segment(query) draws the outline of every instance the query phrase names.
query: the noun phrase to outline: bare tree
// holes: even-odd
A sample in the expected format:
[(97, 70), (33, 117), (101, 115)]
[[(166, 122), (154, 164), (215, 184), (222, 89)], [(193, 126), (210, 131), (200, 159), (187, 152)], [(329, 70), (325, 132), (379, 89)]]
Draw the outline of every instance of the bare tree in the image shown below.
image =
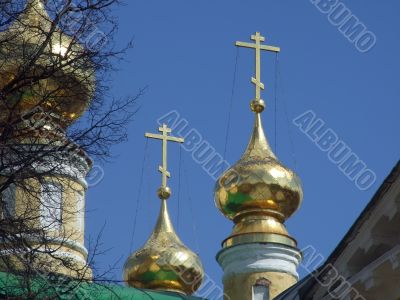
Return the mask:
[[(74, 278), (73, 282), (92, 280), (91, 260), (83, 246), (83, 226), (84, 194), (87, 187), (84, 179), (93, 164), (91, 158), (103, 161), (110, 157), (110, 146), (126, 140), (126, 125), (135, 113), (136, 101), (143, 91), (132, 97), (114, 99), (109, 95), (110, 73), (126, 51), (133, 45), (129, 42), (122, 50), (115, 48), (114, 37), (118, 27), (112, 12), (113, 7), (120, 4), (118, 0), (44, 0), (0, 0), (0, 195), (0, 271), (18, 275), (27, 299), (41, 299), (44, 290), (32, 289), (32, 283), (45, 274), (65, 274)], [(92, 254), (92, 259), (99, 250), (96, 242)], [(68, 283), (66, 291), (72, 287)]]

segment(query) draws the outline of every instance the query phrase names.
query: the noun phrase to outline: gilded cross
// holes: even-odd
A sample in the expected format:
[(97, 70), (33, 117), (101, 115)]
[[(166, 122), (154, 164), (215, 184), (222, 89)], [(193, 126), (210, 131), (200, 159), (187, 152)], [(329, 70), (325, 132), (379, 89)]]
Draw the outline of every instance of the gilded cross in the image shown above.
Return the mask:
[(167, 168), (167, 145), (168, 141), (183, 143), (185, 139), (176, 137), (170, 136), (167, 134), (171, 133), (171, 128), (170, 128), (165, 124), (162, 125), (164, 126), (160, 127), (159, 126), (159, 131), (163, 134), (159, 134), (145, 133), (145, 137), (149, 138), (158, 139), (162, 140), (162, 166), (159, 166), (159, 172), (161, 172), (162, 176), (162, 187), (165, 188), (167, 187), (167, 179), (171, 176)]
[(255, 97), (256, 97), (255, 101), (261, 100), (261, 89), (264, 90), (264, 85), (261, 81), (261, 50), (264, 50), (279, 53), (281, 48), (275, 46), (263, 45), (260, 43), (265, 41), (265, 37), (261, 36), (260, 32), (256, 32), (255, 35), (251, 35), (251, 40), (255, 41), (255, 43), (250, 43), (237, 41), (235, 45), (239, 47), (254, 48), (256, 56), (255, 61), (255, 66), (256, 72), (255, 79), (253, 76), (251, 79), (252, 83), (255, 85), (256, 89)]

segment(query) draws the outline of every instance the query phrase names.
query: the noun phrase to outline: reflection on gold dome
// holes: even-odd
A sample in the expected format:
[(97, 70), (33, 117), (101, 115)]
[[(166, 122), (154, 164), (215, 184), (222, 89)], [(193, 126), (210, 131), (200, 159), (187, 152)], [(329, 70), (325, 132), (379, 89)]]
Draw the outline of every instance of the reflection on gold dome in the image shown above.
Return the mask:
[(300, 207), (303, 195), (299, 177), (291, 170), (285, 167), (276, 157), (272, 151), (265, 136), (262, 126), (260, 112), (255, 112), (255, 124), (249, 145), (239, 161), (228, 170), (217, 180), (215, 188), (215, 202), (220, 211), (228, 218), (234, 220), (235, 226), (231, 236), (223, 242), (225, 246), (250, 242), (281, 242), (295, 247), (296, 242), (290, 237), (283, 223)]
[[(7, 104), (2, 104), (0, 108), (0, 120), (8, 117), (10, 107), (12, 107), (14, 116), (17, 117), (39, 107), (44, 111), (48, 111), (58, 119), (62, 125), (67, 125), (80, 117), (87, 108), (94, 93), (95, 85), (95, 75), (90, 62), (77, 57), (82, 54), (83, 48), (76, 41), (64, 33), (58, 28), (50, 35), (52, 22), (41, 0), (29, 0), (25, 10), (11, 26), (5, 31), (0, 33), (0, 61), (3, 75), (0, 79), (0, 89), (13, 88), (13, 86), (9, 86), (19, 73), (38, 52), (40, 46), (44, 48), (37, 59), (33, 60), (33, 65), (25, 75), (34, 78), (44, 77), (33, 84), (24, 83), (22, 88), (18, 88), (12, 95), (7, 98)], [(54, 70), (51, 75), (44, 75), (47, 71)], [(50, 41), (45, 40), (50, 37)]]
[(183, 293), (189, 295), (194, 293), (200, 287), (204, 274), (203, 268), (198, 256), (190, 250), (184, 245), (176, 234), (173, 227), (168, 214), (166, 200), (162, 200), (162, 204), (160, 214), (155, 228), (150, 238), (142, 248), (130, 256), (124, 266), (124, 279), (131, 287), (150, 289), (172, 291)]
[(292, 171), (281, 164), (277, 159), (270, 148), (264, 134), (261, 123), (260, 114), (256, 114), (254, 131), (251, 139), (246, 151), (240, 160), (219, 179), (216, 184), (216, 204), (223, 214), (229, 218), (233, 219), (247, 212), (251, 211), (271, 215), (283, 221), (290, 217), (300, 207), (302, 196), (302, 191), (300, 181), (297, 175)]

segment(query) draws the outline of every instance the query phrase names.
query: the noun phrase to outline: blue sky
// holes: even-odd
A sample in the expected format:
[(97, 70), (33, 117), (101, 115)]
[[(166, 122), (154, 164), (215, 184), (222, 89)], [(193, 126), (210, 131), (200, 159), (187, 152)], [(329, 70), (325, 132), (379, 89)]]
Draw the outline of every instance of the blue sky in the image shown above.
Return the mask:
[[(397, 0), (375, 1), (342, 1), (376, 38), (376, 45), (368, 52), (362, 53), (309, 1), (262, 1), (212, 0), (194, 1), (135, 1), (127, 0), (125, 5), (115, 11), (120, 23), (120, 30), (116, 40), (121, 46), (133, 36), (136, 44), (114, 75), (111, 93), (117, 97), (136, 93), (138, 89), (148, 85), (147, 93), (139, 100), (140, 109), (129, 129), (129, 141), (114, 148), (115, 159), (104, 166), (105, 176), (100, 183), (88, 191), (86, 229), (87, 236), (95, 237), (104, 225), (102, 247), (110, 251), (96, 259), (98, 266), (105, 269), (117, 262), (117, 267), (113, 273), (116, 279), (121, 279), (123, 263), (130, 253), (130, 248), (136, 249), (144, 243), (154, 226), (160, 204), (156, 194), (161, 179), (157, 171), (161, 156), (161, 142), (149, 141), (142, 188), (140, 182), (145, 144), (144, 132), (157, 132), (157, 118), (172, 110), (177, 110), (220, 154), (224, 151), (226, 131), (237, 51), (233, 45), (236, 40), (247, 41), (255, 31), (260, 31), (267, 39), (267, 43), (282, 47), (279, 57), (279, 79), (275, 106), (275, 56), (263, 52), (262, 76), (266, 89), (262, 96), (268, 106), (263, 116), (266, 133), (277, 155), (283, 163), (296, 171), (302, 179), (305, 197), (302, 207), (287, 223), (288, 230), (298, 241), (300, 249), (312, 244), (324, 257), (328, 256), (346, 232), (399, 158), (398, 118), (400, 109), (398, 75), (400, 67), (399, 13), (400, 4)], [(180, 149), (178, 145), (170, 145), (169, 155), (171, 176), (170, 184), (174, 194), (169, 201), (171, 215), (177, 231), (184, 242), (200, 255), (208, 276), (220, 284), (222, 272), (215, 260), (221, 241), (229, 235), (232, 225), (215, 207), (213, 199), (214, 180), (191, 158), (191, 154)], [(377, 174), (377, 182), (369, 189), (361, 192), (311, 140), (291, 123), (294, 118), (310, 109), (320, 118)], [(253, 74), (253, 51), (240, 49), (238, 58), (226, 159), (232, 164), (238, 159), (247, 145), (254, 118), (248, 107), (255, 91), (249, 79)], [(137, 208), (136, 228), (132, 246), (130, 242)]]

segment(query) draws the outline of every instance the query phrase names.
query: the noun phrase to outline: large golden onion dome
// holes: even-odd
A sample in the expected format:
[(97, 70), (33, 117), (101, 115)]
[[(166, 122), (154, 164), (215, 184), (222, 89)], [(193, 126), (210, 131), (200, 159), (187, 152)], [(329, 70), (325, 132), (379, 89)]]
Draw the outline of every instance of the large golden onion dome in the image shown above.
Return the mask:
[(235, 244), (257, 241), (262, 242), (280, 242), (294, 246), (296, 242), (290, 237), (283, 223), (300, 207), (303, 195), (300, 179), (293, 171), (286, 167), (278, 160), (268, 144), (262, 125), (260, 111), (255, 113), (255, 123), (251, 138), (246, 150), (238, 162), (229, 169), (217, 180), (215, 188), (215, 202), (220, 211), (228, 218), (234, 220), (235, 226), (231, 235), (224, 243), (225, 247)]
[(198, 256), (185, 246), (181, 241), (175, 232), (168, 213), (166, 200), (162, 200), (161, 209), (156, 226), (151, 236), (142, 248), (130, 256), (126, 262), (124, 268), (124, 280), (132, 287), (158, 290), (173, 291), (183, 293), (189, 295), (194, 293), (200, 286), (204, 275), (203, 267)]
[[(0, 81), (0, 90), (15, 89), (16, 91), (7, 96), (7, 103), (0, 103), (0, 122), (9, 115), (9, 111), (13, 110), (14, 116), (23, 115), (38, 107), (45, 111), (49, 111), (60, 124), (67, 126), (82, 115), (88, 106), (95, 89), (95, 74), (89, 59), (82, 54), (84, 49), (75, 39), (65, 34), (58, 28), (54, 28), (52, 21), (41, 0), (29, 0), (24, 10), (13, 24), (6, 30), (0, 33), (0, 63), (2, 67)], [(10, 84), (21, 71), (32, 62), (33, 64), (25, 74), (27, 78), (38, 78), (39, 75), (41, 79), (34, 84), (24, 83), (21, 88), (16, 88)]]
[(240, 160), (227, 171), (219, 179), (216, 184), (216, 203), (221, 212), (228, 218), (233, 219), (239, 215), (253, 212), (270, 214), (282, 221), (290, 217), (300, 207), (302, 196), (302, 191), (299, 177), (291, 170), (284, 166), (276, 157), (269, 145), (264, 133), (261, 121), (261, 116), (257, 113), (255, 116), (255, 123), (252, 135), (247, 148)]

